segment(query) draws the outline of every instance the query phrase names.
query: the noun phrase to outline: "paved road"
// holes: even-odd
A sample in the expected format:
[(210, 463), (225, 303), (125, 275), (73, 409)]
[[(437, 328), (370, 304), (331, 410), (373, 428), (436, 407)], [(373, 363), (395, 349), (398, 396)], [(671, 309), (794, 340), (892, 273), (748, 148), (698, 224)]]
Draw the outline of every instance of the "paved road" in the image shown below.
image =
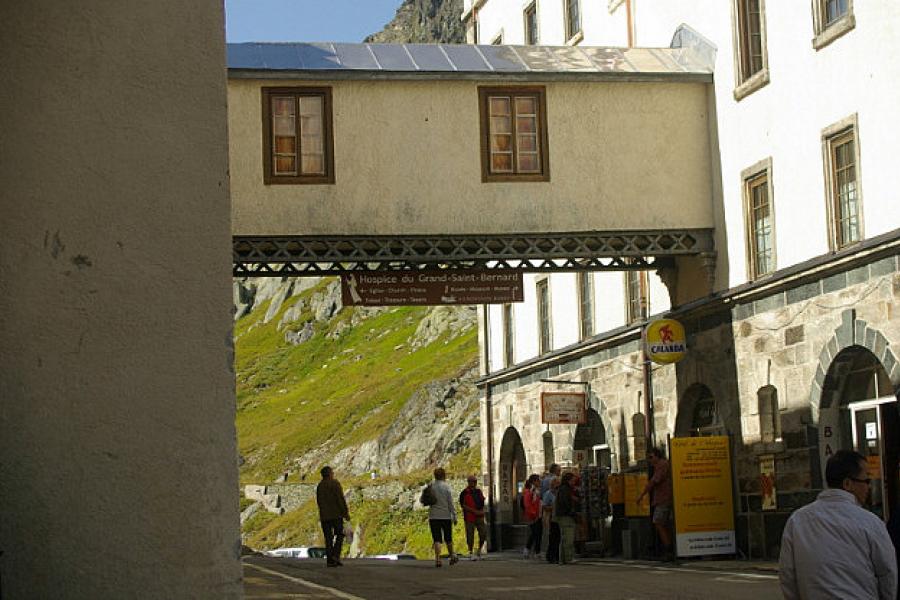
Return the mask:
[(541, 598), (545, 600), (619, 599), (742, 600), (777, 599), (781, 597), (776, 574), (750, 571), (709, 570), (689, 565), (671, 566), (604, 561), (586, 561), (566, 566), (518, 560), (488, 560), (480, 562), (462, 562), (450, 568), (445, 561), (443, 568), (437, 570), (431, 561), (383, 561), (367, 559), (346, 560), (343, 568), (326, 568), (321, 561), (247, 556), (244, 560), (245, 596), (247, 600), (281, 599), (346, 600), (448, 599), (519, 600), (524, 596)]

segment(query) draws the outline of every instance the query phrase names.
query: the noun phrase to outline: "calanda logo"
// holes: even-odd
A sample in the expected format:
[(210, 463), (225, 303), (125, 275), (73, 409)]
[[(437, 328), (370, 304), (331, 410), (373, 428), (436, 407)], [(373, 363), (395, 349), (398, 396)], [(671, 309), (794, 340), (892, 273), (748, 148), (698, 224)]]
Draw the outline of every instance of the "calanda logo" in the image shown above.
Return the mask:
[(662, 319), (649, 323), (645, 330), (644, 336), (648, 357), (654, 362), (665, 364), (675, 363), (682, 359), (686, 351), (686, 339), (684, 329), (680, 322), (672, 319)]

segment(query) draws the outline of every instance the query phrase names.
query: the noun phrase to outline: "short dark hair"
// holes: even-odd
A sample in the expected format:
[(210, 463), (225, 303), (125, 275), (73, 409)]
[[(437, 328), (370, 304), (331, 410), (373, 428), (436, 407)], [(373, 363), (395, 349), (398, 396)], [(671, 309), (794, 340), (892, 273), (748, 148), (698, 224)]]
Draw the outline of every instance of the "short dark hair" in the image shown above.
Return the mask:
[(333, 470), (330, 466), (324, 466), (320, 471), (320, 473), (323, 479), (328, 477), (332, 474)]
[(550, 473), (554, 473), (555, 470), (560, 470), (560, 465), (556, 463), (554, 463), (550, 465), (549, 470)]
[(648, 451), (648, 455), (652, 455), (657, 457), (658, 458), (664, 458), (664, 455), (663, 450), (657, 447), (651, 447)]
[(575, 474), (572, 472), (567, 472), (562, 475), (561, 482), (563, 484), (567, 484), (572, 481), (575, 477)]
[(825, 475), (827, 484), (829, 488), (842, 488), (843, 481), (849, 478), (856, 478), (864, 469), (860, 463), (866, 461), (865, 457), (853, 450), (837, 450), (828, 460), (826, 464)]
[(446, 473), (444, 468), (440, 467), (439, 467), (435, 469), (433, 473), (435, 481), (436, 480), (445, 480), (446, 478)]

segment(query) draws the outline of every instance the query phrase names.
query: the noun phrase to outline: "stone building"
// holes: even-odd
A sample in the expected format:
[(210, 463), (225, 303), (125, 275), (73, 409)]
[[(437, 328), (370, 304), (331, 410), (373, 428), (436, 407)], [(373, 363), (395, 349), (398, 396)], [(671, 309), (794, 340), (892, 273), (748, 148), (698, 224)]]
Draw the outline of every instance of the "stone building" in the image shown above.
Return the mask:
[[(524, 304), (482, 308), (484, 466), (497, 482), (499, 522), (515, 522), (514, 490), (528, 472), (542, 471), (549, 462), (575, 463), (576, 450), (586, 450), (587, 461), (622, 470), (637, 465), (646, 443), (641, 427), (654, 433), (650, 443), (664, 444), (668, 436), (726, 434), (733, 437), (738, 545), (745, 554), (775, 556), (786, 517), (821, 490), (824, 459), (837, 448), (857, 448), (869, 457), (875, 510), (884, 517), (899, 502), (898, 453), (900, 433), (896, 397), (900, 383), (898, 305), (900, 298), (900, 212), (891, 181), (900, 118), (885, 99), (895, 96), (900, 65), (889, 58), (898, 44), (891, 33), (900, 23), (900, 9), (892, 2), (767, 3), (762, 0), (639, 2), (628, 0), (467, 0), (463, 16), (471, 43), (501, 43), (525, 50), (533, 45), (652, 47), (707, 41), (714, 72), (709, 104), (714, 153), (708, 190), (716, 212), (716, 269), (713, 290), (687, 303), (680, 299), (685, 280), (665, 272), (530, 275)], [(641, 349), (642, 326), (661, 314), (681, 320), (687, 329), (689, 353), (678, 365), (647, 367)], [(540, 413), (540, 393), (560, 389), (588, 389), (591, 420), (587, 426), (543, 425)], [(775, 507), (761, 508), (760, 463), (775, 460)]]

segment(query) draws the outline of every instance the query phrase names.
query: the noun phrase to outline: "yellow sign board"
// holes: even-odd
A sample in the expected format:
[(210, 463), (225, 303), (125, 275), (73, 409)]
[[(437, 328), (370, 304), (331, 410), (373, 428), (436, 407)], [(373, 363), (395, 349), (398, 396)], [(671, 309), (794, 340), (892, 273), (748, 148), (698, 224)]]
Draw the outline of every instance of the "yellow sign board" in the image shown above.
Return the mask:
[(671, 463), (673, 486), (677, 555), (682, 556), (696, 556), (736, 553), (733, 494), (729, 438), (725, 436), (703, 437), (672, 438), (671, 443)]
[(640, 503), (635, 502), (646, 486), (648, 479), (646, 473), (625, 473), (624, 478), (625, 516), (630, 517), (650, 516), (650, 512), (649, 495), (645, 495), (642, 499)]
[(625, 500), (625, 495), (623, 475), (619, 474), (611, 474), (607, 477), (608, 495), (608, 500), (610, 504), (624, 504)]
[(685, 329), (681, 323), (672, 319), (659, 319), (648, 324), (644, 332), (644, 339), (647, 356), (654, 362), (662, 364), (670, 364), (680, 361), (684, 356), (687, 350)]

